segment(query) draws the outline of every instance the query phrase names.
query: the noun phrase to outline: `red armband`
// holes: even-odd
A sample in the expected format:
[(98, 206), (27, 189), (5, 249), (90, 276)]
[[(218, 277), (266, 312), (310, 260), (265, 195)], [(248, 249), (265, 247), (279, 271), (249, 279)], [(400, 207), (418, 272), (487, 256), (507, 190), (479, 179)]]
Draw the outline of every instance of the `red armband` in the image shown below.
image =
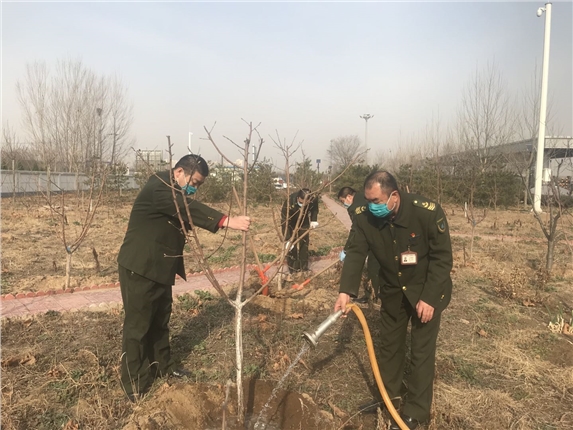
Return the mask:
[(217, 225), (217, 226), (219, 229), (224, 227), (224, 224), (228, 217), (225, 215), (223, 215), (218, 224)]

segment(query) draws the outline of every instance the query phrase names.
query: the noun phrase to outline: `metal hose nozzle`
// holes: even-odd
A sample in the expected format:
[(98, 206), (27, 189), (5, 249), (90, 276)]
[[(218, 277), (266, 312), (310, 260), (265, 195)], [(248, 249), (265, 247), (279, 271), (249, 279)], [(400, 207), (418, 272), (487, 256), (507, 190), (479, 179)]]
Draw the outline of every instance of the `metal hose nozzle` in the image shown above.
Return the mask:
[(310, 333), (306, 332), (303, 333), (302, 337), (310, 343), (314, 347), (316, 347), (318, 340), (327, 329), (343, 314), (343, 310), (340, 310), (332, 314), (319, 325), (314, 332)]

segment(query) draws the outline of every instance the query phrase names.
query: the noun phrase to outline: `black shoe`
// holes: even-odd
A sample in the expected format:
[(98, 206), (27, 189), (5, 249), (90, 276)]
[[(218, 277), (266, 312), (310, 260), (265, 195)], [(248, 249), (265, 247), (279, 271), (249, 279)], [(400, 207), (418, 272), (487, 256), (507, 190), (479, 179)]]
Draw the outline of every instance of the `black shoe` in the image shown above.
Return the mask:
[(170, 376), (174, 376), (172, 377), (179, 378), (190, 377), (191, 373), (185, 370), (186, 369), (178, 368), (180, 369), (175, 369), (170, 372), (169, 375)]
[(364, 414), (376, 414), (378, 409), (379, 408), (384, 409), (385, 407), (384, 403), (380, 400), (372, 399), (371, 401), (361, 404), (358, 407), (358, 412)]
[(354, 303), (363, 304), (367, 304), (369, 302), (369, 298), (366, 296), (362, 296), (364, 297), (354, 299), (353, 301)]
[[(416, 419), (409, 417), (405, 415), (401, 414), (400, 416), (403, 421), (410, 430), (416, 429), (418, 427), (419, 423)], [(392, 424), (390, 425), (389, 430), (401, 430), (399, 425), (392, 418)]]

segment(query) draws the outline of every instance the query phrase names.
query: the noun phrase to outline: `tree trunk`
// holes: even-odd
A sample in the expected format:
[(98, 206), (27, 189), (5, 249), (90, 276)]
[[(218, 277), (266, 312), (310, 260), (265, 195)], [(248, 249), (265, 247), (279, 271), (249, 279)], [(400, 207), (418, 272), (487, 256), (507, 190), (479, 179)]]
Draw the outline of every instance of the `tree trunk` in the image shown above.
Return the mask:
[(473, 250), (474, 240), (475, 226), (475, 222), (473, 218), (472, 217), (471, 224), (471, 232), (470, 245), (469, 260), (471, 261), (473, 258)]
[(68, 289), (70, 288), (71, 278), (71, 269), (72, 253), (68, 252), (67, 251), (66, 258), (66, 273), (65, 288)]
[(12, 167), (13, 185), (13, 190), (12, 203), (15, 204), (16, 198), (16, 177), (15, 164), (15, 160), (12, 160)]
[(50, 192), (51, 188), (51, 181), (50, 166), (48, 166), (47, 169), (47, 198), (48, 202), (51, 202)]
[(554, 261), (554, 253), (555, 249), (556, 241), (554, 237), (551, 237), (548, 241), (547, 245), (546, 264), (546, 268), (547, 274), (551, 274), (552, 268)]
[(524, 208), (526, 209), (528, 208), (528, 204), (529, 186), (529, 177), (530, 171), (528, 168), (527, 173), (527, 174), (525, 178), (525, 182), (524, 199)]
[[(243, 354), (242, 331), (242, 306), (235, 309), (235, 335), (236, 357), (236, 373), (237, 395), (237, 410), (239, 422), (244, 423), (245, 418), (244, 413), (244, 406), (242, 376)], [(240, 299), (238, 295), (236, 299)]]

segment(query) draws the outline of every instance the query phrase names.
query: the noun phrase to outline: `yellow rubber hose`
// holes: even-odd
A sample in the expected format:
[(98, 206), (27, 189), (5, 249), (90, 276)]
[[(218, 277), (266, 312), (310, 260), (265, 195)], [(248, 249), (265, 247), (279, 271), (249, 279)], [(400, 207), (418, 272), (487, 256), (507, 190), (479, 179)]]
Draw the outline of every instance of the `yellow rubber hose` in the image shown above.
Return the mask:
[(354, 311), (362, 326), (372, 369), (379, 390), (382, 396), (382, 398), (391, 415), (398, 425), (401, 430), (410, 430), (403, 421), (391, 401), (385, 388), (380, 374), (379, 369), (375, 355), (374, 348), (369, 328), (363, 313), (361, 309), (355, 304), (351, 303), (346, 305), (346, 309), (350, 309)]

